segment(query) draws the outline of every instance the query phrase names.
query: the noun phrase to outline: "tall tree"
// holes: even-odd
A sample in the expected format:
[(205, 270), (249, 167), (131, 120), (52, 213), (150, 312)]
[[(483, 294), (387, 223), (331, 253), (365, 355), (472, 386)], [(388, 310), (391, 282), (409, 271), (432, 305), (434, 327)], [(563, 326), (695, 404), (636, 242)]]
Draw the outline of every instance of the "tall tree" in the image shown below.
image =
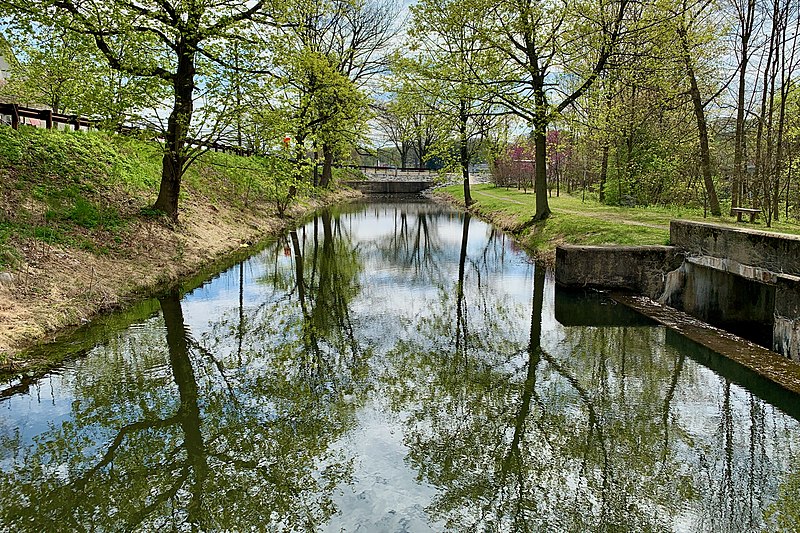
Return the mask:
[(331, 179), (333, 160), (337, 151), (346, 152), (348, 148), (359, 141), (364, 134), (368, 117), (368, 100), (349, 78), (341, 74), (326, 55), (307, 47), (296, 51), (287, 51), (278, 78), (268, 92), (276, 110), (268, 119), (283, 126), (286, 131), (292, 133), (293, 150), (297, 168), (298, 180), (307, 179), (317, 162), (308, 159), (309, 148), (327, 144), (328, 148), (323, 151), (324, 162), (321, 182), (317, 183), (326, 188)]
[(623, 22), (630, 7), (630, 0), (601, 0), (578, 4), (549, 0), (477, 0), (464, 24), (475, 28), (480, 37), (482, 48), (494, 55), (494, 71), (473, 70), (474, 78), (512, 113), (532, 126), (535, 149), (535, 178), (536, 212), (531, 221), (544, 220), (551, 214), (547, 199), (547, 130), (552, 121), (591, 87), (606, 67), (623, 35)]
[(736, 118), (734, 148), (734, 160), (733, 177), (731, 185), (731, 208), (739, 207), (741, 203), (741, 191), (744, 180), (745, 125), (746, 99), (746, 87), (750, 57), (753, 52), (751, 46), (756, 20), (755, 14), (756, 10), (756, 0), (730, 0), (736, 14), (737, 26), (737, 38), (735, 51), (738, 55), (738, 79), (736, 101)]
[(402, 169), (406, 169), (413, 147), (413, 125), (406, 115), (400, 109), (397, 101), (391, 101), (386, 104), (382, 105), (378, 117), (378, 126), (387, 139), (390, 141), (397, 151), (399, 156), (399, 164)]
[[(293, 94), (287, 102), (294, 118), (297, 141), (309, 141), (322, 151), (323, 165), (320, 185), (326, 188), (331, 179), (333, 162), (337, 154), (349, 153), (349, 148), (363, 137), (366, 122), (370, 117), (369, 107), (363, 94), (371, 80), (385, 69), (390, 42), (397, 32), (396, 19), (398, 8), (393, 0), (360, 0), (353, 2), (342, 0), (303, 0), (289, 3), (283, 8), (286, 23), (272, 37), (271, 47), (274, 51), (282, 94)], [(302, 61), (304, 57), (315, 57), (320, 71), (324, 71), (326, 79), (307, 77), (303, 68), (292, 68), (296, 55)], [(336, 84), (340, 89), (331, 101), (330, 84)], [(315, 107), (296, 103), (303, 100), (321, 104)]]
[(0, 7), (32, 18), (35, 22), (56, 25), (93, 38), (95, 45), (112, 68), (131, 76), (159, 79), (171, 87), (172, 103), (164, 134), (165, 143), (159, 193), (153, 207), (177, 220), (179, 195), (183, 174), (199, 153), (188, 143), (195, 107), (196, 92), (200, 75), (197, 69), (216, 60), (214, 49), (241, 37), (248, 27), (264, 15), (266, 0), (243, 3), (230, 0), (113, 0), (101, 3), (85, 2), (74, 0), (0, 0)]
[(415, 166), (424, 167), (433, 157), (434, 147), (441, 145), (443, 132), (438, 119), (440, 106), (436, 98), (426, 98), (419, 91), (414, 79), (407, 79), (409, 73), (402, 68), (401, 62), (396, 59), (391, 63), (393, 71), (386, 88), (390, 101), (386, 105), (387, 113), (381, 113), (380, 118), (386, 124), (382, 127), (386, 136), (400, 152), (404, 141), (408, 145), (409, 156), (413, 155)]
[[(455, 145), (457, 154), (455, 166), (461, 174), (466, 206), (471, 205), (469, 166), (478, 140), (484, 137), (492, 125), (492, 118), (496, 113), (485, 88), (472, 82), (475, 71), (485, 69), (483, 63), (487, 56), (482, 52), (479, 33), (472, 26), (463, 23), (471, 12), (471, 4), (453, 0), (442, 2), (423, 0), (411, 8), (414, 22), (410, 33), (411, 45), (418, 53), (414, 59), (396, 62), (397, 69), (403, 73), (420, 101), (426, 103), (430, 113), (438, 115), (439, 123), (448, 134), (444, 138)], [(445, 155), (452, 147), (448, 145), (440, 147), (440, 154)]]
[(676, 31), (680, 48), (680, 55), (689, 84), (689, 93), (697, 125), (699, 146), (700, 165), (706, 197), (711, 213), (716, 216), (720, 216), (721, 212), (712, 174), (708, 127), (705, 110), (711, 100), (704, 100), (700, 87), (697, 70), (698, 66), (697, 52), (698, 43), (706, 40), (713, 35), (711, 28), (713, 23), (709, 18), (710, 8), (714, 5), (709, 2), (690, 4), (685, 0), (679, 12), (673, 14), (676, 26)]

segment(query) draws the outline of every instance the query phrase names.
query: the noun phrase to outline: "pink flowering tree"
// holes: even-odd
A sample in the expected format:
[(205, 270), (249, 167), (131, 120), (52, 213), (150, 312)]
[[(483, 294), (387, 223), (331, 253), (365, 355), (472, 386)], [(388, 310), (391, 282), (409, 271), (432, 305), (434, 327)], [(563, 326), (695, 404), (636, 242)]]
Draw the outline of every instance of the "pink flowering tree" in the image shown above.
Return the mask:
[(527, 190), (527, 188), (532, 188), (534, 173), (534, 148), (532, 143), (524, 139), (520, 139), (507, 145), (495, 159), (491, 169), (491, 175), (494, 183), (499, 186), (509, 187), (515, 186), (519, 189)]

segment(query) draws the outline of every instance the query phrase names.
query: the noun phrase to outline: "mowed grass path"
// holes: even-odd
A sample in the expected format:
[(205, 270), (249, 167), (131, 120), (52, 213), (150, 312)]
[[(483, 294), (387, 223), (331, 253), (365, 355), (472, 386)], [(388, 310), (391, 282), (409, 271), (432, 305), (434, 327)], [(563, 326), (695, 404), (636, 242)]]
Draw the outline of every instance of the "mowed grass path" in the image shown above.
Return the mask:
[[(596, 245), (606, 244), (629, 245), (656, 245), (669, 243), (669, 221), (676, 218), (724, 224), (737, 227), (796, 234), (800, 234), (800, 225), (796, 221), (773, 223), (773, 228), (767, 228), (763, 221), (755, 224), (737, 223), (733, 217), (703, 217), (702, 209), (681, 206), (663, 207), (640, 207), (630, 208), (604, 205), (587, 195), (584, 201), (581, 197), (563, 194), (558, 197), (553, 196), (548, 199), (552, 214), (545, 222), (534, 226), (520, 236), (524, 244), (545, 252), (561, 243)], [(472, 186), (471, 192), (476, 203), (472, 208), (479, 214), (489, 219), (506, 229), (513, 230), (528, 222), (535, 212), (535, 195), (530, 191), (500, 188), (490, 184), (477, 184)], [(463, 203), (463, 189), (461, 185), (454, 185), (440, 190)]]

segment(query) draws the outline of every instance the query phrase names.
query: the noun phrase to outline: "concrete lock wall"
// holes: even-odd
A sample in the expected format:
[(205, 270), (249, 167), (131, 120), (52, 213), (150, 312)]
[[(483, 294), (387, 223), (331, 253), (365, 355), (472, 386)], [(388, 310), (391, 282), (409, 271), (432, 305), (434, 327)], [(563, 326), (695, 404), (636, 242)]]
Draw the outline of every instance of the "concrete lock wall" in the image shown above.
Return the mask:
[(673, 220), (670, 224), (670, 234), (671, 244), (685, 250), (688, 255), (700, 255), (727, 259), (727, 261), (780, 273), (800, 275), (800, 236), (777, 234), (754, 230), (725, 227), (707, 223)]
[(564, 287), (591, 287), (605, 289), (625, 289), (639, 293), (686, 312), (707, 322), (740, 334), (795, 360), (800, 360), (800, 237), (695, 222), (671, 221), (670, 229), (672, 246), (601, 247), (597, 246), (560, 246), (556, 252), (556, 282)]
[[(714, 287), (708, 295), (690, 293), (705, 283), (701, 277), (696, 281), (688, 281), (694, 276), (686, 276), (682, 306), (691, 314), (703, 318), (704, 311), (697, 308), (700, 301), (707, 300), (706, 306), (717, 306), (718, 317), (735, 319), (749, 313), (756, 327), (768, 318), (771, 331), (771, 344), (767, 338), (761, 343), (770, 346), (775, 351), (795, 360), (800, 360), (800, 268), (800, 236), (770, 233), (757, 230), (724, 227), (706, 223), (682, 221), (672, 221), (670, 225), (671, 242), (684, 249), (689, 257), (687, 262), (703, 265), (728, 274), (716, 274), (716, 280), (705, 286)], [(758, 294), (767, 294), (774, 293), (771, 310), (764, 308), (770, 306)], [(748, 291), (741, 279), (747, 280), (756, 289)], [(725, 290), (733, 284), (737, 285), (735, 290)], [(734, 311), (737, 306), (745, 311)]]
[(589, 287), (609, 289), (624, 289), (640, 293), (656, 299), (663, 293), (667, 273), (679, 268), (683, 261), (683, 256), (677, 248), (670, 246), (616, 246), (612, 247), (594, 246), (562, 245), (556, 249), (556, 283), (566, 287)]
[(680, 291), (674, 292), (666, 303), (708, 323), (740, 335), (768, 347), (772, 345), (773, 335), (774, 312), (776, 300), (776, 291), (775, 286), (765, 284), (723, 271), (686, 262), (684, 266), (683, 285)]

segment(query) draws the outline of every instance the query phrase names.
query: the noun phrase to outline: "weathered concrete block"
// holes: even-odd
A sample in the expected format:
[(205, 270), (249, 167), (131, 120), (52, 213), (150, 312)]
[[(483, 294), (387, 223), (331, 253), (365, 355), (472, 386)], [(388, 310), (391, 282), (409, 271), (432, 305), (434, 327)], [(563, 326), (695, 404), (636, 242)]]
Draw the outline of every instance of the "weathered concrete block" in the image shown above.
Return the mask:
[(776, 289), (775, 314), (779, 316), (800, 318), (800, 277), (790, 275), (782, 274), (777, 276), (775, 285)]
[(773, 350), (786, 356), (796, 361), (800, 361), (800, 278), (788, 275), (779, 275), (775, 287), (774, 325), (773, 330)]
[(677, 248), (670, 246), (587, 246), (566, 245), (556, 248), (556, 283), (568, 287), (590, 287), (608, 289), (624, 289), (633, 291), (656, 299), (663, 293), (667, 273), (678, 268), (683, 261), (683, 256)]
[(670, 224), (670, 232), (671, 244), (685, 250), (688, 255), (703, 255), (726, 259), (732, 264), (736, 263), (774, 272), (800, 275), (800, 236), (771, 233), (757, 230), (733, 228), (708, 223), (673, 220)]
[(773, 327), (773, 351), (781, 354), (795, 361), (800, 362), (800, 331), (800, 320), (796, 319), (790, 319), (776, 316)]

